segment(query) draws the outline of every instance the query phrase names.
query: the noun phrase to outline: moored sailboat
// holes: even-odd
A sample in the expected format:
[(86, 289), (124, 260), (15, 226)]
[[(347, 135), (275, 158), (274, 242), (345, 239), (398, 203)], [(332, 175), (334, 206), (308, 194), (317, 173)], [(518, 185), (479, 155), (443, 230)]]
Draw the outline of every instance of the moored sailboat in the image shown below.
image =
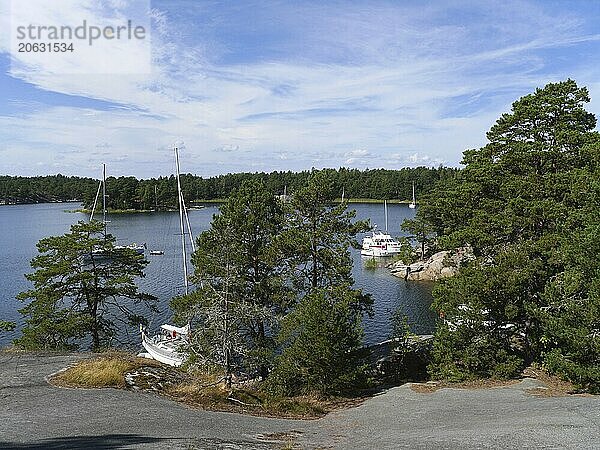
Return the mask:
[[(101, 191), (102, 193), (102, 223), (104, 226), (104, 232), (106, 235), (106, 227), (109, 222), (106, 218), (107, 211), (106, 204), (106, 200), (107, 196), (106, 191), (106, 164), (103, 164), (103, 170), (102, 179), (99, 183), (98, 188), (92, 208), (89, 221), (93, 221), (95, 212), (98, 204), (98, 199)], [(131, 243), (127, 245), (118, 245), (114, 246), (114, 250), (118, 251), (125, 250), (132, 250), (139, 254), (144, 254), (146, 249), (146, 244)], [(101, 250), (92, 252), (97, 256), (105, 256)]]
[[(180, 366), (187, 359), (187, 355), (183, 349), (188, 341), (190, 333), (190, 325), (188, 324), (184, 327), (179, 327), (169, 324), (164, 324), (160, 326), (160, 331), (153, 336), (148, 335), (144, 327), (140, 327), (142, 345), (153, 359), (172, 366)], [(192, 253), (195, 249), (191, 229), (180, 182), (179, 150), (175, 146), (176, 173), (179, 209), (181, 238), (184, 291), (185, 295), (189, 294), (188, 278), (186, 234), (189, 236)], [(184, 231), (187, 224), (187, 233)]]
[(412, 187), (412, 201), (409, 205), (409, 208), (414, 209), (416, 208), (416, 204), (415, 189), (415, 184), (413, 180)]

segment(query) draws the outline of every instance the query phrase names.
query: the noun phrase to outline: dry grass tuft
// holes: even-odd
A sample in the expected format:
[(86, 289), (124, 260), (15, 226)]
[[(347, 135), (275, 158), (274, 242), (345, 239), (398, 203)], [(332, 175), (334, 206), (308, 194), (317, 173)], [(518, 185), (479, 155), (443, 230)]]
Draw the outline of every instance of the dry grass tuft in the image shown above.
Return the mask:
[(109, 352), (92, 359), (89, 359), (79, 362), (54, 376), (51, 381), (57, 386), (88, 388), (104, 388), (108, 387), (119, 388), (126, 388), (125, 374), (130, 371), (139, 367), (150, 365), (157, 365), (155, 361), (135, 357), (127, 353)]
[(329, 412), (335, 409), (337, 405), (336, 401), (326, 401), (314, 397), (303, 396), (288, 398), (267, 398), (264, 405), (271, 416), (300, 419), (316, 419), (324, 416)]
[(572, 383), (564, 380), (557, 376), (548, 374), (545, 370), (534, 366), (530, 366), (524, 370), (523, 375), (540, 381), (546, 386), (529, 389), (526, 392), (533, 396), (540, 397), (562, 397), (570, 395), (586, 396), (590, 394), (578, 394), (576, 389)]
[(209, 410), (235, 412), (259, 416), (301, 419), (313, 419), (322, 417), (332, 410), (355, 405), (355, 400), (343, 399), (325, 400), (310, 396), (292, 397), (294, 398), (274, 397), (266, 394), (253, 385), (237, 385), (229, 390), (217, 375), (195, 374), (193, 378), (166, 388), (164, 394), (173, 399), (191, 406)]
[[(521, 376), (536, 379), (545, 385), (525, 390), (528, 394), (538, 397), (561, 397), (571, 395), (586, 396), (589, 394), (579, 394), (572, 383), (564, 380), (557, 376), (548, 374), (544, 369), (536, 366), (530, 366), (523, 371)], [(501, 387), (512, 385), (521, 382), (522, 379), (505, 380), (483, 379), (457, 383), (453, 383), (444, 381), (437, 381), (425, 383), (411, 383), (410, 388), (417, 393), (429, 394), (444, 388), (467, 389), (481, 389)]]
[(421, 383), (411, 383), (410, 386), (411, 390), (418, 393), (426, 394), (430, 394), (442, 388), (440, 387), (437, 383), (435, 384)]
[(229, 405), (227, 398), (229, 392), (221, 386), (203, 386), (195, 382), (184, 382), (182, 383), (168, 387), (165, 391), (166, 395), (176, 400), (191, 406), (198, 407), (210, 410), (219, 410), (221, 405)]

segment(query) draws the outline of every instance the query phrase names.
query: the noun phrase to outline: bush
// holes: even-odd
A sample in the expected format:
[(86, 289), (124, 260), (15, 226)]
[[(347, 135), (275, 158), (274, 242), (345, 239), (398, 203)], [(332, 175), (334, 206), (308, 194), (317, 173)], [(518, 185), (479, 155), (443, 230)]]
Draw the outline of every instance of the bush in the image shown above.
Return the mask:
[(578, 389), (596, 394), (600, 393), (600, 366), (596, 364), (582, 363), (571, 359), (559, 349), (553, 349), (544, 357), (544, 366), (548, 371), (572, 382)]
[(351, 392), (366, 385), (365, 366), (362, 360), (365, 352), (360, 348), (362, 338), (361, 315), (353, 306), (357, 298), (357, 292), (346, 288), (327, 289), (322, 289), (306, 296), (292, 313), (284, 319), (280, 340), (284, 342), (285, 347), (282, 353), (276, 360), (274, 369), (267, 379), (266, 389), (277, 395), (289, 396), (309, 394), (325, 396)]
[(454, 382), (458, 382), (482, 378), (508, 379), (519, 376), (525, 366), (524, 360), (505, 347), (505, 343), (481, 332), (475, 332), (465, 327), (450, 331), (445, 323), (439, 327), (435, 334), (433, 350), (433, 361), (428, 368), (430, 376), (435, 379), (442, 379)]

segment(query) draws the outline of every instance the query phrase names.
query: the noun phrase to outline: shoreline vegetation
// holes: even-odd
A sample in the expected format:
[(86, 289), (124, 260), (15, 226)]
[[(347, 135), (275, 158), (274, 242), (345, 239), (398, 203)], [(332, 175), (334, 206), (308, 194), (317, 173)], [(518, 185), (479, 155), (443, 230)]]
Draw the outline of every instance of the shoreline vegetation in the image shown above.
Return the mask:
[(94, 354), (89, 358), (80, 361), (50, 377), (48, 381), (58, 387), (93, 389), (111, 388), (152, 392), (186, 405), (207, 410), (247, 414), (257, 416), (296, 419), (317, 419), (335, 410), (359, 404), (368, 397), (364, 395), (355, 398), (337, 397), (328, 398), (308, 395), (286, 397), (267, 394), (263, 392), (253, 383), (237, 384), (229, 388), (220, 383), (220, 375), (194, 371), (189, 372), (129, 353), (114, 351)]
[[(409, 203), (412, 196), (412, 182), (417, 185), (417, 197), (431, 192), (437, 183), (455, 176), (460, 170), (441, 166), (437, 168), (421, 167), (395, 170), (381, 169), (360, 170), (343, 168), (337, 169), (323, 169), (331, 179), (332, 190), (340, 202), (342, 195), (351, 203), (379, 203), (386, 199), (391, 203)], [(86, 210), (93, 205), (99, 181), (91, 178), (59, 175), (27, 177), (0, 175), (0, 205), (72, 202), (81, 202)], [(205, 178), (191, 174), (181, 174), (182, 189), (190, 206), (199, 203), (222, 203), (246, 181), (259, 181), (264, 183), (268, 189), (278, 195), (293, 195), (305, 185), (312, 171), (293, 172), (289, 171), (265, 173), (236, 173)], [(177, 190), (175, 176), (142, 179), (131, 177), (108, 177), (106, 181), (107, 208), (116, 211), (136, 210), (140, 211), (176, 209)]]
[[(158, 210), (150, 209), (137, 210), (135, 209), (107, 209), (107, 214), (133, 214), (142, 213), (165, 212), (175, 212), (178, 210), (174, 208), (166, 208)], [(205, 204), (210, 204), (219, 205), (227, 202), (227, 199), (207, 199), (194, 200), (192, 201), (189, 209), (200, 209)], [(343, 200), (349, 204), (383, 204), (385, 200), (368, 198), (351, 198)], [(82, 208), (72, 210), (65, 210), (65, 212), (72, 213), (81, 213), (90, 214), (92, 209)], [(409, 200), (388, 200), (387, 205), (392, 204), (407, 205), (412, 202)], [(341, 198), (338, 198), (331, 201), (335, 204), (343, 203)], [(48, 202), (51, 203), (58, 203), (56, 202)]]
[(355, 407), (395, 386), (408, 385), (413, 392), (429, 396), (442, 389), (476, 390), (501, 388), (514, 385), (526, 379), (538, 380), (542, 385), (528, 389), (526, 393), (533, 397), (557, 397), (590, 395), (579, 393), (572, 383), (566, 382), (536, 366), (527, 367), (516, 379), (477, 379), (460, 382), (438, 381), (418, 381), (404, 380), (391, 384), (381, 384), (374, 388), (362, 391), (353, 397), (306, 395), (287, 397), (266, 394), (251, 383), (239, 384), (231, 388), (225, 388), (217, 375), (185, 371), (125, 352), (111, 350), (104, 353), (91, 353), (90, 357), (82, 360), (49, 377), (47, 382), (58, 387), (93, 389), (112, 388), (128, 390), (152, 392), (174, 401), (205, 410), (237, 413), (263, 417), (310, 420), (319, 419), (334, 411)]

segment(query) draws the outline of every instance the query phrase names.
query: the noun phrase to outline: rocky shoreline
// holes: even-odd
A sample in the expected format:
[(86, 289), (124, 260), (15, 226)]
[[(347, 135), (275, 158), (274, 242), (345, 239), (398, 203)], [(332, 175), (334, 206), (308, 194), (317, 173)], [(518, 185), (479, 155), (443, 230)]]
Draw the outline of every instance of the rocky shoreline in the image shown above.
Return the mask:
[(419, 261), (411, 264), (407, 264), (402, 261), (398, 261), (387, 266), (393, 275), (408, 281), (435, 281), (440, 279), (452, 277), (458, 273), (461, 267), (476, 258), (470, 245), (452, 250), (447, 250), (438, 252), (433, 255), (426, 261)]

